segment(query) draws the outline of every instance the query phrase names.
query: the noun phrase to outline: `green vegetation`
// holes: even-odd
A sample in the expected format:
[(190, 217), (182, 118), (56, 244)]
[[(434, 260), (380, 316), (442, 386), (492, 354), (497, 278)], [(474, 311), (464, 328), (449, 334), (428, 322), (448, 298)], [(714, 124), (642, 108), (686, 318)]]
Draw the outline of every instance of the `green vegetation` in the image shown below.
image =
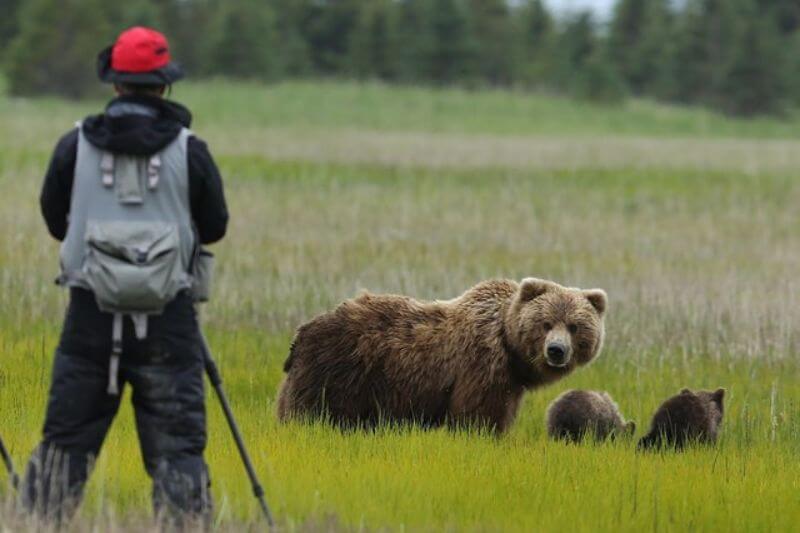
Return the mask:
[(126, 27), (142, 24), (157, 27), (168, 33), (173, 53), (193, 78), (224, 76), (233, 78), (270, 81), (301, 78), (378, 80), (387, 83), (469, 87), (499, 87), (559, 94), (590, 101), (621, 102), (629, 96), (707, 106), (736, 116), (781, 115), (797, 107), (800, 84), (796, 58), (800, 49), (800, 8), (795, 0), (617, 0), (610, 22), (599, 21), (589, 12), (551, 13), (543, 0), (148, 0), (120, 2), (40, 0), (6, 0), (0, 30), (0, 55), (15, 95), (54, 94), (78, 97), (94, 94), (96, 86), (92, 70), (96, 53)]
[[(282, 84), (268, 88), (217, 82), (177, 87), (176, 96), (192, 105), (198, 134), (209, 139), (225, 175), (232, 220), (229, 237), (219, 245), (215, 300), (202, 311), (230, 396), (277, 516), (290, 530), (323, 528), (591, 531), (602, 530), (793, 531), (800, 520), (800, 410), (799, 255), (796, 207), (800, 201), (793, 142), (738, 137), (791, 137), (797, 126), (789, 122), (745, 122), (635, 101), (614, 109), (504, 92), (435, 91), (348, 84)], [(345, 433), (320, 425), (277, 425), (273, 402), (294, 327), (363, 288), (449, 299), (483, 278), (537, 275), (572, 285), (605, 287), (610, 296), (607, 344), (599, 361), (564, 381), (528, 395), (517, 424), (507, 436), (384, 428), (374, 433)], [(38, 438), (65, 295), (50, 283), (57, 269), (57, 244), (49, 239), (37, 211), (38, 186), (56, 135), (93, 107), (89, 104), (0, 99), (0, 195), (5, 201), (0, 220), (0, 430), (20, 467)], [(567, 446), (547, 441), (543, 421), (546, 404), (565, 388), (608, 389), (642, 434), (659, 402), (684, 387), (725, 387), (730, 391), (720, 445), (676, 454), (636, 454), (633, 441)], [(99, 459), (76, 530), (142, 523), (149, 514), (149, 486), (140, 461), (131, 410), (123, 407)], [(259, 513), (216, 401), (209, 396), (210, 434), (208, 453), (220, 529), (253, 528)], [(561, 156), (546, 160), (526, 158), (544, 144)], [(0, 504), (0, 524), (14, 523), (9, 504)], [(622, 144), (590, 138), (598, 134), (627, 136)], [(670, 136), (693, 138), (679, 145)], [(12, 498), (2, 485), (0, 500)]]

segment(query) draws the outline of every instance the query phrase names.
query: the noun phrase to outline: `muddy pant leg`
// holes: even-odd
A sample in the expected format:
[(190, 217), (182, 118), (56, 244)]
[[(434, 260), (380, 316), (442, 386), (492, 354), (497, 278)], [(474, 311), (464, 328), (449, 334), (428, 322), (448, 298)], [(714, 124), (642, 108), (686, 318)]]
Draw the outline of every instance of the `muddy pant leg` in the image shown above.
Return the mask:
[(119, 396), (109, 396), (106, 392), (108, 377), (108, 362), (66, 354), (57, 350), (55, 359), (42, 441), (31, 456), (24, 478), (21, 493), (23, 508), (46, 519), (59, 521), (68, 519), (78, 505), (93, 462), (97, 456), (109, 427), (119, 407)]
[(180, 364), (160, 364), (140, 365), (124, 370), (134, 390), (133, 400), (136, 416), (137, 429), (147, 471), (153, 480), (153, 501), (156, 514), (181, 521), (187, 515), (193, 519), (205, 520), (210, 516), (211, 502), (209, 491), (210, 483), (207, 467), (203, 458), (206, 441), (206, 427), (202, 360), (198, 357)]

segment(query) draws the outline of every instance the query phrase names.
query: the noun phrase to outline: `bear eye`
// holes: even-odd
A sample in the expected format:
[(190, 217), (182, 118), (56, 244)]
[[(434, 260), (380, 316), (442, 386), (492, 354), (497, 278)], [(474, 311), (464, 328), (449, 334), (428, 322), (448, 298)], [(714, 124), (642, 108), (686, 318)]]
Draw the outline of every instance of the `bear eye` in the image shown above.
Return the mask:
[(544, 330), (546, 331), (550, 331), (552, 328), (552, 324), (549, 322), (544, 322), (543, 325)]
[(573, 323), (568, 325), (568, 331), (573, 334), (577, 333), (578, 327), (577, 325)]

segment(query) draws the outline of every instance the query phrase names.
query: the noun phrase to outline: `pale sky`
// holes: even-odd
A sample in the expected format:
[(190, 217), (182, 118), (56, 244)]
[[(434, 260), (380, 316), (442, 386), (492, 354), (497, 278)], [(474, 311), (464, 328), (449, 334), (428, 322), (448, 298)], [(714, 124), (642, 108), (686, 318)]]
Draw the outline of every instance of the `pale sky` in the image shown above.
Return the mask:
[(607, 18), (616, 0), (546, 0), (547, 4), (556, 11), (564, 11), (566, 12), (584, 10), (588, 8), (594, 10), (597, 15), (601, 18)]

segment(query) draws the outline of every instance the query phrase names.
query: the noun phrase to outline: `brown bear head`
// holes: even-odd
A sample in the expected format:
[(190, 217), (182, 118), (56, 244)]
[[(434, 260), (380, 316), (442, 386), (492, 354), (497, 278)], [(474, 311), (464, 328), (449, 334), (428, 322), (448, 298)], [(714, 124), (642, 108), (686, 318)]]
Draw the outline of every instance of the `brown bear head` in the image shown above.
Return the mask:
[(564, 287), (554, 282), (527, 277), (521, 283), (508, 309), (505, 319), (505, 333), (509, 351), (521, 358), (535, 376), (534, 381), (552, 381), (593, 360), (601, 351), (604, 335), (604, 317), (607, 305), (607, 294), (601, 289), (584, 290)]
[(700, 399), (708, 412), (709, 421), (713, 428), (717, 427), (721, 424), (724, 412), (724, 404), (725, 388), (720, 388), (714, 391), (708, 391), (702, 390), (694, 392), (689, 389), (683, 389), (680, 395), (691, 395)]

